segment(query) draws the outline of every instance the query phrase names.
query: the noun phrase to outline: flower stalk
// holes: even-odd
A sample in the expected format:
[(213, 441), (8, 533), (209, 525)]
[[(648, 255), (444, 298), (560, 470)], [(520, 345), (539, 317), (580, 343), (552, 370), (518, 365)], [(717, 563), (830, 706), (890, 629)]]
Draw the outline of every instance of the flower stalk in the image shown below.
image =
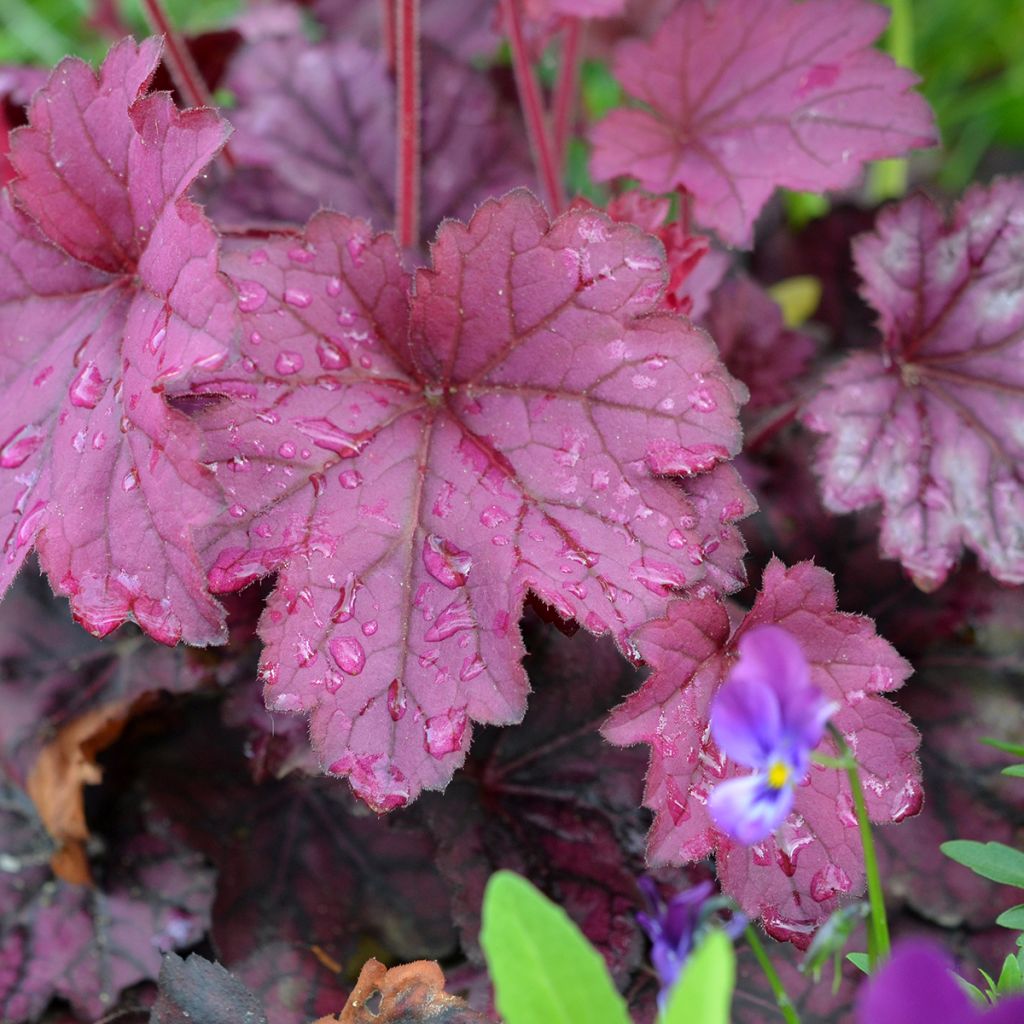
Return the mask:
[(838, 765), (846, 772), (849, 782), (862, 845), (870, 908), (868, 936), (868, 953), (870, 967), (874, 970), (877, 965), (888, 958), (890, 951), (890, 940), (883, 892), (871, 826), (857, 762), (844, 737), (837, 727), (830, 722), (828, 730), (839, 752)]
[[(164, 40), (163, 58), (173, 81), (184, 102), (191, 107), (215, 107), (214, 102), (203, 78), (181, 34), (175, 29), (162, 6), (160, 0), (142, 0), (142, 7), (147, 20), (154, 32), (163, 36)], [(230, 172), (237, 168), (237, 161), (228, 143), (225, 143), (218, 155)]]
[(396, 197), (396, 223), (399, 243), (405, 249), (417, 244), (419, 228), (421, 133), (420, 121), (421, 109), (420, 51), (419, 44), (419, 0), (397, 0), (395, 28), (397, 63), (397, 113), (398, 159)]
[(564, 195), (561, 181), (560, 166), (556, 156), (538, 83), (528, 54), (519, 7), (519, 0), (501, 0), (501, 11), (509, 41), (514, 73), (531, 149), (551, 216), (557, 216), (564, 208)]

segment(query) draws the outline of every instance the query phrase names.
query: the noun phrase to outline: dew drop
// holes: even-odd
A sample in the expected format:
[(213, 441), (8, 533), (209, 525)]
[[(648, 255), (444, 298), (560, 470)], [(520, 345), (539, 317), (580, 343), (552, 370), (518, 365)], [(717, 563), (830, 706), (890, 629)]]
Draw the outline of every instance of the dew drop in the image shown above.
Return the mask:
[(355, 637), (335, 637), (329, 641), (329, 648), (332, 656), (340, 669), (350, 675), (355, 676), (360, 674), (365, 666), (366, 659), (364, 650), (360, 642)]
[(371, 619), (362, 624), (361, 629), (362, 632), (365, 637), (370, 637), (377, 633), (379, 626), (377, 620)]
[(33, 507), (20, 521), (15, 538), (16, 547), (22, 547), (32, 540), (48, 505), (45, 501), (39, 501)]
[(297, 308), (308, 308), (312, 302), (312, 297), (309, 292), (301, 289), (294, 288), (290, 288), (285, 290), (283, 297), (285, 302), (290, 305)]
[(829, 864), (814, 873), (810, 883), (810, 894), (815, 901), (820, 903), (825, 902), (849, 891), (853, 887), (849, 875), (839, 866), (834, 864)]
[(160, 349), (166, 337), (167, 332), (166, 327), (161, 326), (152, 334), (148, 342), (149, 351), (154, 354)]
[(306, 248), (298, 247), (294, 247), (288, 251), (288, 258), (294, 262), (301, 264), (310, 264), (315, 258), (315, 253)]
[(669, 546), (674, 549), (680, 549), (686, 547), (686, 540), (683, 534), (678, 529), (674, 529), (667, 535), (667, 542)]
[(313, 646), (308, 638), (300, 636), (297, 641), (295, 647), (296, 658), (297, 662), (300, 667), (309, 667), (315, 664), (318, 659), (318, 651)]
[(34, 387), (41, 387), (54, 374), (54, 367), (49, 366), (44, 368), (37, 374), (32, 383)]
[(231, 505), (228, 511), (231, 516), (235, 518), (241, 518), (245, 516), (247, 509), (238, 503)]
[(275, 370), (283, 376), (292, 375), (299, 372), (303, 369), (304, 363), (303, 357), (300, 353), (293, 351), (288, 350), (279, 352), (275, 360)]
[(45, 438), (45, 432), (39, 427), (31, 424), (19, 428), (6, 442), (0, 450), (0, 468), (16, 468), (22, 465), (41, 445)]
[(328, 296), (335, 297), (341, 293), (342, 285), (340, 278), (336, 277), (331, 277), (327, 282), (325, 286), (325, 290)]
[(343, 489), (352, 490), (356, 489), (361, 486), (363, 479), (362, 474), (356, 470), (344, 470), (339, 475), (339, 484)]
[(386, 701), (389, 714), (394, 722), (398, 722), (404, 717), (407, 707), (407, 703), (404, 688), (398, 679), (394, 678), (389, 685), (387, 693)]
[(236, 282), (238, 293), (238, 308), (244, 312), (253, 312), (261, 308), (264, 304), (268, 295), (267, 289), (258, 282), (250, 280), (243, 280)]
[(476, 628), (476, 622), (471, 610), (465, 601), (456, 601), (447, 606), (437, 617), (425, 634), (425, 640), (432, 642), (439, 642), (447, 639), (461, 631)]
[(679, 568), (671, 564), (651, 559), (642, 559), (632, 563), (629, 567), (630, 576), (651, 592), (661, 596), (666, 596), (676, 589), (686, 585), (686, 576)]
[(472, 567), (472, 558), (468, 553), (460, 549), (450, 541), (446, 540), (435, 534), (430, 534), (425, 537), (422, 550), (422, 560), (428, 572), (447, 588), (454, 589), (465, 584)]
[(282, 442), (278, 449), (278, 453), (281, 458), (288, 459), (294, 458), (296, 451), (296, 446), (290, 442)]
[(483, 525), (489, 528), (494, 528), (508, 522), (512, 518), (509, 514), (499, 507), (495, 505), (491, 505), (484, 509), (480, 515), (480, 520)]
[(139, 478), (136, 470), (132, 469), (123, 476), (121, 484), (123, 491), (127, 493), (135, 489), (139, 483)]
[(326, 476), (322, 473), (317, 472), (311, 474), (309, 478), (315, 497), (319, 497), (323, 494), (326, 487)]
[(353, 616), (356, 597), (358, 591), (363, 584), (356, 578), (355, 574), (350, 572), (347, 576), (344, 584), (340, 589), (339, 598), (331, 613), (331, 619), (334, 623), (339, 624), (349, 621)]
[(103, 449), (107, 440), (107, 436), (103, 431), (98, 431), (93, 435), (92, 444), (93, 449), (98, 451)]
[(715, 411), (717, 408), (717, 402), (709, 390), (705, 387), (701, 386), (693, 390), (687, 397), (692, 408), (699, 412), (708, 413)]
[(471, 681), (483, 673), (486, 667), (485, 662), (479, 654), (464, 659), (459, 675), (459, 679), (465, 682)]
[(108, 382), (102, 376), (96, 364), (89, 360), (82, 368), (69, 387), (69, 398), (73, 406), (81, 408), (92, 409), (96, 407), (105, 392)]
[(425, 724), (425, 748), (433, 757), (440, 759), (461, 749), (462, 741), (467, 725), (467, 717), (464, 709), (451, 709), (445, 713), (429, 718)]
[(316, 345), (317, 356), (323, 369), (330, 371), (340, 371), (350, 366), (351, 361), (346, 351), (335, 339), (321, 338)]

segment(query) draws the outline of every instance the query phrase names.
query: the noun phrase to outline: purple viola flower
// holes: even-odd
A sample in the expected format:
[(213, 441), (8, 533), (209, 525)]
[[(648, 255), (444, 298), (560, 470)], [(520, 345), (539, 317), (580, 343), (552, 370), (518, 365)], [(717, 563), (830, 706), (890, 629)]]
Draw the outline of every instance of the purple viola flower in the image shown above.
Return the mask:
[(653, 879), (645, 876), (638, 881), (650, 909), (650, 913), (639, 913), (636, 918), (652, 943), (651, 960), (660, 980), (662, 996), (666, 995), (675, 984), (686, 960), (695, 944), (698, 927), (702, 921), (704, 906), (714, 891), (713, 883), (706, 881), (677, 894), (667, 903), (663, 900)]
[(1024, 995), (1000, 1000), (995, 1007), (986, 1009), (976, 1005), (957, 983), (951, 972), (951, 961), (940, 947), (921, 939), (910, 939), (897, 944), (888, 962), (862, 986), (857, 999), (857, 1024), (1021, 1024), (1024, 1020)]
[(713, 700), (710, 719), (712, 735), (720, 750), (731, 759), (755, 770), (749, 775), (729, 780), (716, 787), (709, 797), (709, 810), (717, 827), (746, 846), (766, 838), (785, 820), (793, 806), (795, 787), (808, 772), (811, 754), (823, 737), (827, 720), (836, 708), (810, 680), (810, 668), (800, 646), (791, 634), (777, 626), (759, 626), (746, 633), (739, 642), (740, 657)]

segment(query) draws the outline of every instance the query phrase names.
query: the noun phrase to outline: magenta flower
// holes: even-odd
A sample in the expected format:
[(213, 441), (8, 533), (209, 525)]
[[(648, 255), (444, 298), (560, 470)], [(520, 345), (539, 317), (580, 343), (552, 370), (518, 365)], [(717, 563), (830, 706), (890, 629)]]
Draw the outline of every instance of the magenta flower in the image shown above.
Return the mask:
[(857, 1024), (1020, 1024), (1024, 1019), (1024, 995), (1001, 1000), (995, 1007), (987, 1009), (977, 1006), (959, 986), (951, 973), (951, 963), (941, 948), (920, 939), (910, 939), (897, 944), (889, 961), (859, 990), (857, 1002)]
[(793, 806), (795, 786), (807, 775), (811, 754), (823, 736), (826, 723), (836, 707), (811, 682), (808, 662), (794, 636), (778, 626), (761, 626), (748, 631), (739, 642), (740, 657), (713, 700), (710, 716), (712, 736), (722, 752), (736, 762), (754, 769), (752, 774), (724, 782), (712, 791), (708, 808), (718, 828), (742, 844), (751, 845), (769, 836), (785, 819)]

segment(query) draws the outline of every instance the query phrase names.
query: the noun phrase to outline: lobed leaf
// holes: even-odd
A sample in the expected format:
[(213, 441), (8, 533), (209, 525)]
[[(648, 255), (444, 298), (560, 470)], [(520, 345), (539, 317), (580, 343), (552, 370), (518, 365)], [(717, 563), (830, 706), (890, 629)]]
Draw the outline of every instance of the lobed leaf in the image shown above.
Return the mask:
[(1024, 407), (1024, 284), (1024, 188), (1019, 180), (1008, 179), (969, 191), (946, 224), (938, 207), (920, 195), (881, 213), (875, 233), (860, 237), (853, 246), (866, 300), (878, 311), (883, 351), (855, 353), (825, 376), (820, 390), (804, 409), (803, 422), (826, 437), (816, 458), (824, 502), (832, 512), (846, 512), (882, 503), (881, 552), (899, 560), (922, 589), (933, 590), (945, 580), (965, 547), (975, 552), (986, 569), (1004, 583), (1024, 583), (1024, 442), (1019, 427)]
[(273, 571), (279, 576), (259, 629), (266, 646), (260, 666), (269, 708), (310, 713), (312, 740), (327, 771), (348, 777), (357, 793), (379, 811), (401, 806), (424, 788), (442, 788), (466, 753), (473, 722), (504, 724), (522, 719), (527, 691), (517, 619), (528, 591), (595, 633), (611, 632), (621, 644), (677, 590), (729, 590), (739, 586), (741, 542), (733, 523), (749, 512), (748, 497), (727, 461), (740, 444), (736, 411), (746, 392), (721, 367), (712, 340), (679, 317), (650, 313), (661, 295), (662, 265), (656, 241), (592, 212), (573, 211), (551, 224), (538, 203), (524, 192), (481, 206), (468, 226), (445, 223), (433, 248), (433, 269), (417, 271), (412, 298), (392, 239), (372, 236), (364, 223), (326, 212), (313, 219), (304, 236), (234, 244), (224, 262), (239, 291), (246, 336), (241, 366), (199, 381), (196, 418), (230, 506), (205, 539), (212, 589), (229, 592)]
[(730, 244), (749, 246), (755, 219), (776, 187), (818, 191), (852, 185), (865, 162), (936, 143), (933, 117), (925, 101), (910, 89), (917, 79), (871, 46), (884, 29), (886, 15), (878, 5), (861, 0), (721, 0), (717, 3), (683, 0), (649, 40), (629, 39), (616, 48), (614, 70), (625, 90), (643, 105), (614, 111), (592, 129), (591, 174), (600, 182), (626, 174), (654, 193), (684, 188), (693, 195), (695, 219)]
[(159, 59), (160, 43), (125, 41), (113, 47), (98, 74), (73, 57), (62, 62), (28, 107), (29, 124), (14, 134), (10, 160), (19, 177), (0, 198), (0, 386), (7, 399), (0, 410), (1, 591), (6, 589), (34, 546), (55, 590), (70, 597), (75, 617), (93, 633), (103, 636), (130, 618), (160, 642), (223, 642), (223, 613), (207, 591), (191, 537), (191, 527), (210, 518), (219, 506), (216, 487), (200, 463), (199, 434), (184, 416), (168, 407), (162, 393), (167, 383), (198, 367), (223, 363), (236, 322), (229, 287), (217, 271), (217, 235), (184, 193), (224, 142), (226, 126), (211, 110), (178, 111), (165, 94), (142, 95)]
[(788, 569), (775, 560), (767, 566), (758, 600), (733, 634), (725, 607), (712, 597), (673, 602), (666, 617), (643, 628), (637, 638), (640, 651), (656, 671), (644, 686), (613, 712), (603, 731), (616, 744), (645, 743), (652, 749), (644, 803), (657, 813), (649, 841), (649, 855), (655, 863), (683, 863), (715, 854), (721, 886), (750, 917), (761, 917), (769, 934), (805, 949), (817, 928), (847, 895), (855, 893), (864, 882), (862, 854), (851, 796), (843, 773), (814, 764), (806, 781), (798, 787), (793, 811), (773, 837), (751, 847), (740, 846), (716, 829), (705, 806), (711, 787), (738, 773), (714, 745), (707, 721), (711, 699), (735, 660), (736, 643), (749, 628), (770, 623), (782, 626), (799, 641), (811, 666), (811, 681), (840, 706), (832, 720), (843, 733), (860, 764), (870, 817), (876, 822), (899, 821), (919, 811), (923, 799), (915, 751), (920, 740), (908, 717), (878, 695), (900, 687), (911, 668), (875, 630), (870, 620), (838, 612), (830, 575), (806, 562)]

